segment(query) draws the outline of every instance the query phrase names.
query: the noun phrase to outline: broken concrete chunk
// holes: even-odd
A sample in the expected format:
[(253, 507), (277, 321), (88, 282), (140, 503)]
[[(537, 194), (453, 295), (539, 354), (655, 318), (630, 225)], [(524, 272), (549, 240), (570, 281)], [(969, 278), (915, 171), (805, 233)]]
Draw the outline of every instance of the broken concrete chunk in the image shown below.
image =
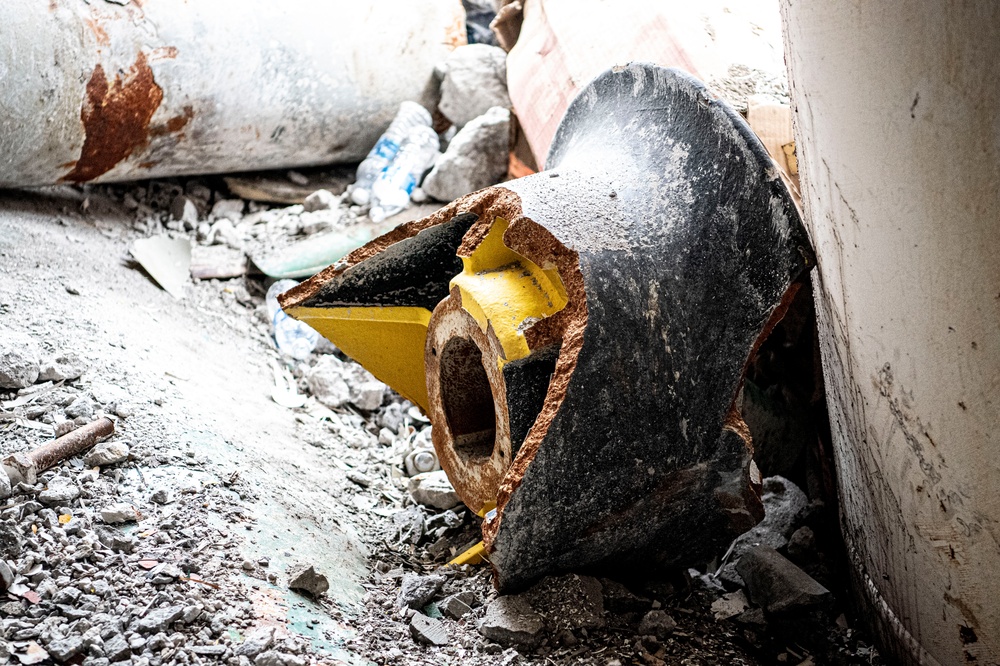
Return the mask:
[(420, 609), (427, 605), (437, 594), (447, 580), (445, 576), (436, 574), (421, 576), (414, 574), (406, 574), (403, 578), (396, 602), (397, 607), (404, 608)]
[(712, 603), (711, 608), (716, 620), (722, 621), (736, 616), (744, 612), (750, 606), (743, 590), (737, 590), (733, 592), (727, 593), (717, 599)]
[(3, 467), (0, 467), (0, 500), (10, 497), (12, 492), (12, 486), (11, 481), (6, 471)]
[(444, 625), (440, 620), (426, 616), (420, 613), (416, 613), (411, 617), (410, 626), (410, 632), (413, 638), (419, 642), (431, 645), (440, 646), (447, 645), (450, 641), (447, 630)]
[(497, 597), (487, 607), (485, 615), (479, 626), (479, 631), (486, 637), (505, 647), (515, 646), (534, 647), (541, 643), (544, 626), (543, 618), (534, 611), (526, 599), (521, 594)]
[(125, 442), (117, 441), (113, 442), (109, 441), (105, 441), (97, 444), (84, 456), (84, 464), (89, 467), (102, 466), (114, 464), (121, 462), (127, 459), (130, 451), (128, 446)]
[(67, 381), (79, 378), (88, 369), (88, 364), (74, 352), (67, 352), (44, 360), (40, 365), (40, 371), (38, 377), (38, 381)]
[(13, 389), (20, 389), (32, 385), (38, 379), (40, 370), (39, 361), (40, 353), (37, 344), (27, 335), (4, 328), (0, 333), (0, 388)]
[(663, 637), (667, 636), (673, 632), (677, 625), (673, 618), (663, 610), (651, 610), (641, 620), (639, 628), (639, 633), (643, 635), (651, 635), (659, 637)]
[(218, 200), (213, 206), (211, 212), (211, 216), (216, 219), (227, 219), (233, 222), (239, 221), (242, 217), (245, 204), (242, 199)]
[(471, 607), (457, 595), (453, 595), (446, 598), (437, 605), (444, 616), (452, 619), (457, 620), (472, 611)]
[(330, 355), (323, 355), (318, 361), (306, 374), (306, 380), (310, 393), (322, 404), (333, 409), (342, 407), (351, 401), (351, 390), (344, 377), (344, 363), (334, 356)]
[(410, 478), (408, 488), (410, 494), (414, 501), (422, 505), (442, 510), (453, 508), (461, 503), (460, 499), (444, 471), (437, 471), (418, 474)]
[(790, 559), (800, 561), (809, 558), (815, 551), (815, 536), (811, 528), (807, 526), (802, 526), (792, 533), (787, 546), (787, 552)]
[(55, 477), (49, 483), (46, 489), (39, 493), (38, 497), (39, 501), (50, 506), (62, 506), (67, 505), (73, 500), (80, 496), (80, 490), (74, 481), (65, 477)]
[(794, 564), (772, 548), (765, 546), (758, 546), (745, 553), (735, 567), (746, 584), (753, 602), (773, 614), (791, 613), (825, 607), (832, 601), (832, 594), (824, 587)]
[(116, 524), (128, 522), (135, 522), (137, 518), (136, 510), (130, 505), (126, 503), (116, 503), (102, 509), (100, 513), (103, 521), (109, 524)]
[(237, 657), (242, 656), (252, 659), (269, 648), (273, 645), (275, 628), (262, 626), (254, 629), (248, 633), (242, 644), (237, 647), (235, 653)]
[(303, 208), (305, 212), (313, 212), (323, 210), (333, 210), (338, 208), (341, 199), (329, 191), (324, 189), (320, 189), (307, 196), (303, 202)]
[(113, 663), (127, 659), (132, 655), (130, 646), (124, 635), (116, 633), (104, 640), (103, 647), (105, 655), (109, 661)]
[(59, 662), (64, 662), (82, 652), (84, 648), (82, 638), (79, 636), (72, 635), (64, 638), (49, 642), (46, 647), (49, 654), (52, 658)]
[(192, 229), (197, 226), (199, 219), (199, 213), (196, 205), (189, 197), (182, 195), (178, 195), (172, 200), (170, 210), (171, 218), (185, 224), (188, 228)]
[(450, 121), (460, 128), (493, 107), (509, 108), (511, 104), (506, 87), (506, 54), (501, 48), (480, 44), (457, 47), (439, 68), (442, 75), (440, 110)]
[(137, 539), (132, 536), (128, 536), (116, 528), (102, 525), (98, 525), (93, 528), (100, 543), (116, 552), (132, 553), (137, 545)]
[(149, 612), (136, 623), (138, 630), (144, 633), (152, 633), (165, 632), (169, 630), (171, 625), (182, 618), (184, 613), (184, 608), (181, 604), (162, 608), (154, 609)]
[(322, 595), (329, 589), (329, 583), (326, 577), (316, 571), (313, 565), (305, 564), (301, 564), (290, 567), (288, 570), (289, 581), (288, 585), (289, 589), (304, 591), (315, 597)]
[(422, 185), (423, 192), (438, 200), (447, 202), (502, 181), (507, 173), (509, 156), (510, 114), (507, 108), (493, 107), (487, 113), (472, 120), (459, 131), (450, 143), (445, 153), (438, 158), (430, 173), (425, 178)]

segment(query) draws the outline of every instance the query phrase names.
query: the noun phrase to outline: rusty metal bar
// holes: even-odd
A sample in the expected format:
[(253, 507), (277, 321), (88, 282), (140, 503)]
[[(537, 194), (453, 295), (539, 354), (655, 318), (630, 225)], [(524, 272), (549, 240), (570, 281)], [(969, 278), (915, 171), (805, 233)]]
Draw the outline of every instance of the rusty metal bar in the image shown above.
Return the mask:
[(33, 485), (37, 479), (37, 474), (50, 468), (62, 461), (83, 452), (112, 435), (115, 429), (114, 422), (105, 416), (98, 419), (26, 453), (22, 452), (9, 455), (1, 463), (13, 483), (25, 482)]
[(248, 0), (109, 2), (11, 0), (0, 5), (0, 187), (112, 181), (357, 161), (364, 157), (404, 100), (434, 103), (433, 67), (465, 39), (464, 14), (460, 0), (353, 2), (349, 0)]

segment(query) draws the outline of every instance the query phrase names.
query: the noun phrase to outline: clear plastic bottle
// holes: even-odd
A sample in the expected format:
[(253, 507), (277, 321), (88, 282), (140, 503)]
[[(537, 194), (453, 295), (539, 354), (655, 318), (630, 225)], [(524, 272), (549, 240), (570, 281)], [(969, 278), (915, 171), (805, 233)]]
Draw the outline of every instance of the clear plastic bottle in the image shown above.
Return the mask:
[(391, 124), (363, 161), (358, 166), (355, 183), (351, 193), (351, 200), (357, 205), (366, 205), (370, 202), (371, 188), (381, 172), (389, 166), (398, 153), (407, 135), (416, 127), (431, 127), (432, 121), (430, 113), (420, 104), (410, 101), (404, 101)]
[(305, 360), (316, 346), (319, 340), (319, 333), (309, 326), (288, 316), (281, 308), (277, 300), (277, 296), (297, 285), (297, 281), (286, 279), (278, 281), (271, 285), (266, 295), (266, 303), (272, 324), (272, 333), (279, 350), (299, 360)]
[(372, 207), (368, 216), (377, 223), (403, 210), (409, 205), (410, 195), (419, 183), (423, 174), (433, 163), (439, 151), (439, 138), (432, 128), (420, 126), (413, 129), (404, 141), (396, 158), (389, 167), (379, 175), (372, 187)]

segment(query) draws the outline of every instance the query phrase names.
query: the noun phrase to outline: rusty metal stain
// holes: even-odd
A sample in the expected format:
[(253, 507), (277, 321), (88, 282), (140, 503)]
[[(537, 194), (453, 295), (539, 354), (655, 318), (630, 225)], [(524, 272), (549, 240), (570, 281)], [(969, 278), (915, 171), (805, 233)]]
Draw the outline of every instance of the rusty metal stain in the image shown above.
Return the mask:
[(105, 46), (110, 46), (110, 39), (108, 34), (96, 19), (84, 19), (87, 25), (93, 33), (96, 39), (98, 44)]
[(110, 84), (101, 65), (96, 66), (87, 85), (87, 95), (81, 110), (81, 118), (86, 134), (80, 157), (72, 171), (63, 176), (62, 181), (81, 183), (92, 180), (109, 171), (148, 141), (150, 120), (162, 101), (163, 91), (155, 81), (145, 56), (141, 51), (124, 78), (120, 72)]
[(166, 60), (176, 59), (178, 55), (178, 48), (175, 46), (165, 46), (154, 48), (148, 55), (148, 59), (150, 63), (154, 63)]
[(456, 16), (451, 24), (446, 27), (444, 43), (453, 49), (467, 44), (467, 34), (464, 16)]
[(194, 110), (192, 106), (188, 105), (182, 108), (182, 114), (169, 118), (165, 123), (152, 128), (151, 127), (149, 132), (150, 136), (157, 137), (181, 132), (187, 125), (194, 116)]

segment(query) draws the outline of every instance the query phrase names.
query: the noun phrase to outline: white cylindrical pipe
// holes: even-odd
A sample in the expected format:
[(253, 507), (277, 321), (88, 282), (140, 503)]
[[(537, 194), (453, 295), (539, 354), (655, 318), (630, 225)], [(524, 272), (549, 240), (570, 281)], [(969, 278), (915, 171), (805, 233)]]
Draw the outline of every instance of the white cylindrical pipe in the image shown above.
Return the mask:
[(465, 40), (464, 13), (460, 0), (353, 2), (346, 0), (215, 0), (195, 3), (185, 0), (77, 1), (10, 0), (0, 4), (0, 187), (76, 182), (100, 182), (186, 174), (252, 170), (361, 160), (404, 100), (434, 102), (433, 67)]
[(1000, 62), (1000, 4), (969, 1), (908, 0), (890, 3), (783, 2), (787, 58), (795, 115), (806, 219), (819, 260), (814, 282), (828, 400), (842, 497), (842, 522), (859, 589), (871, 611), (884, 645), (899, 662), (936, 664), (995, 663), (1000, 659), (1000, 388)]

